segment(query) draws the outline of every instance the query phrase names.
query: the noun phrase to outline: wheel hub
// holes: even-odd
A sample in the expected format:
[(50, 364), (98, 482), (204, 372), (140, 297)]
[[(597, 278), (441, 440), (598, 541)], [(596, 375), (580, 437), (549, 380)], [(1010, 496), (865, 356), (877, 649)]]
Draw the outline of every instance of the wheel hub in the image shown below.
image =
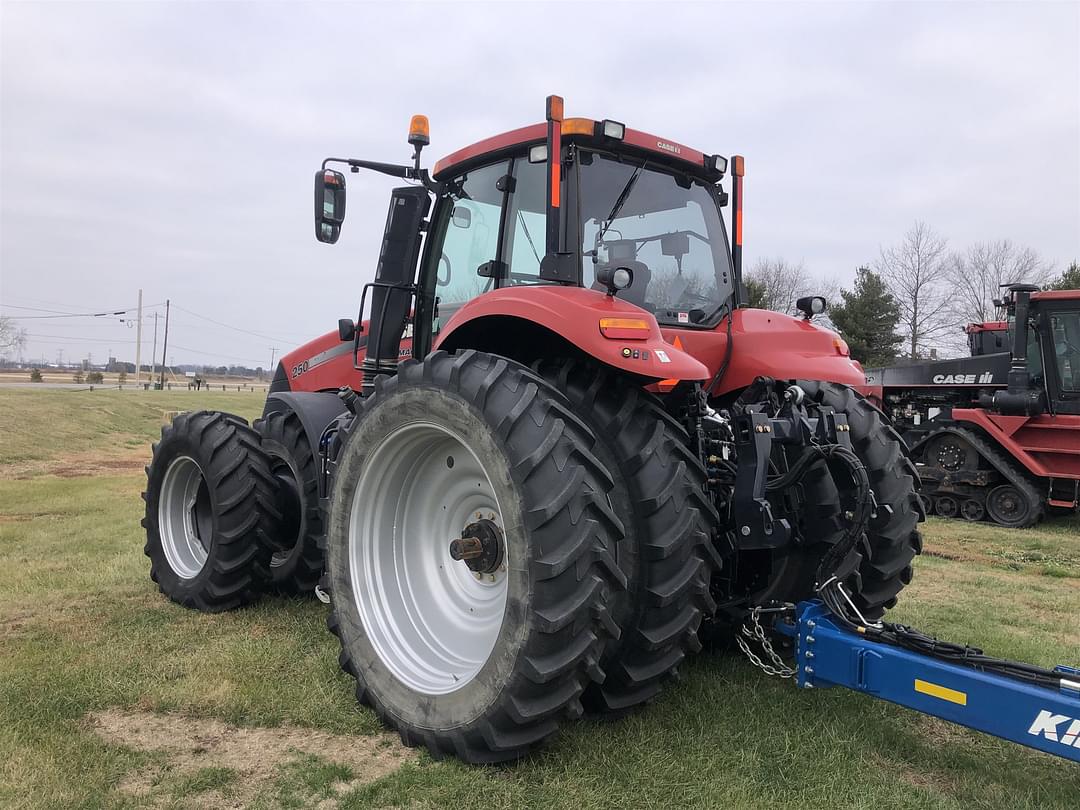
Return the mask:
[(961, 448), (954, 442), (947, 442), (942, 445), (937, 455), (939, 465), (944, 469), (951, 471), (959, 470), (963, 465), (964, 455)]
[(466, 526), (460, 538), (451, 540), (449, 550), (451, 558), (457, 561), (464, 561), (467, 567), (476, 574), (491, 574), (498, 570), (502, 564), (503, 548), (502, 534), (495, 522), (488, 519), (481, 519)]

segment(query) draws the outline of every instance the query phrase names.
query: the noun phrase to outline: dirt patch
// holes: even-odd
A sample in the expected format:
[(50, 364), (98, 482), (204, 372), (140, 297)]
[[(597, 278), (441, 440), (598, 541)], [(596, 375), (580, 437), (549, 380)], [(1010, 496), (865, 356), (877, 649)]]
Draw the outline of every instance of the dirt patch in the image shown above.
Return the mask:
[(99, 737), (110, 743), (166, 755), (167, 764), (154, 766), (129, 775), (118, 788), (129, 795), (151, 797), (166, 775), (191, 775), (208, 768), (228, 768), (237, 775), (228, 791), (201, 794), (194, 798), (200, 806), (244, 807), (274, 780), (278, 767), (308, 755), (349, 768), (353, 779), (335, 784), (335, 794), (342, 795), (358, 785), (386, 776), (417, 755), (390, 735), (347, 736), (291, 726), (246, 728), (234, 726), (216, 719), (202, 719), (142, 711), (109, 710), (87, 716), (87, 723)]
[(156, 588), (140, 588), (132, 591), (113, 591), (107, 594), (63, 595), (28, 602), (16, 598), (0, 600), (0, 640), (37, 634), (43, 631), (82, 644), (98, 637), (116, 613), (101, 611), (101, 605), (106, 602), (116, 611), (123, 613), (129, 610), (146, 611), (160, 608), (164, 603)]
[(30, 460), (0, 465), (0, 478), (6, 479), (25, 480), (44, 475), (53, 475), (64, 478), (86, 477), (94, 475), (142, 472), (151, 457), (149, 444), (135, 448), (111, 448), (105, 452), (70, 454), (57, 458)]
[(83, 459), (60, 465), (54, 465), (48, 472), (59, 477), (66, 478), (81, 477), (104, 473), (129, 472), (142, 472), (149, 460), (141, 455), (136, 457), (115, 459), (103, 459), (97, 458)]
[(926, 738), (936, 746), (943, 744), (952, 744), (960, 746), (971, 746), (971, 732), (959, 725), (928, 715), (918, 715), (915, 721), (919, 734)]
[(0, 640), (20, 635), (27, 623), (33, 621), (34, 615), (31, 611), (22, 610), (0, 617)]
[(871, 756), (871, 761), (876, 769), (882, 772), (894, 774), (906, 783), (917, 789), (935, 794), (955, 794), (958, 788), (957, 780), (952, 776), (937, 771), (918, 769), (908, 763), (889, 759), (876, 754)]

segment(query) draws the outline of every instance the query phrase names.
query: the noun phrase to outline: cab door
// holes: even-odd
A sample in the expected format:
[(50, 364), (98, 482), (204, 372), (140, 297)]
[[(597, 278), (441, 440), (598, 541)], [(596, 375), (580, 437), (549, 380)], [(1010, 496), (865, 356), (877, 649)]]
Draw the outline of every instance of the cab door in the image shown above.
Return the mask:
[(431, 335), (437, 335), (441, 327), (465, 303), (494, 289), (512, 285), (541, 283), (538, 270), (544, 252), (546, 189), (546, 164), (530, 164), (524, 153), (470, 170), (445, 182), (446, 191), (437, 204), (422, 262), (420, 283), (424, 299), (432, 305), (419, 307), (418, 317), (431, 318)]
[(1048, 397), (1052, 413), (1080, 414), (1080, 308), (1076, 308), (1075, 302), (1071, 302), (1071, 306), (1047, 307), (1039, 319)]

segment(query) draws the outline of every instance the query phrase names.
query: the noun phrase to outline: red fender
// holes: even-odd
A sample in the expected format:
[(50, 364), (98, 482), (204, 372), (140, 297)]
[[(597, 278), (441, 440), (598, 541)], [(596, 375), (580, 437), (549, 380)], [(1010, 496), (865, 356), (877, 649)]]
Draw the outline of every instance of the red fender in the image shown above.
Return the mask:
[[(827, 381), (863, 388), (866, 381), (861, 365), (849, 357), (847, 346), (836, 333), (805, 320), (771, 311), (755, 309), (736, 309), (732, 323), (733, 351), (722, 382), (711, 394), (720, 395), (745, 388), (760, 374), (779, 380), (800, 379)], [(663, 334), (671, 343), (678, 339), (682, 348), (705, 363), (711, 376), (719, 370), (727, 354), (727, 323), (725, 319), (714, 330), (706, 331), (664, 326)]]
[[(468, 325), (489, 317), (516, 318), (542, 326), (606, 365), (643, 377), (656, 379), (705, 380), (710, 375), (706, 366), (691, 355), (668, 344), (652, 314), (630, 303), (594, 290), (574, 287), (546, 285), (523, 286), (493, 290), (466, 303), (451, 317), (437, 337), (434, 349), (451, 342), (454, 335)], [(601, 318), (624, 318), (647, 323), (648, 331), (644, 339), (628, 339), (624, 337), (605, 337), (600, 330)]]
[(1080, 416), (1042, 414), (1035, 417), (1007, 416), (973, 408), (953, 408), (952, 415), (953, 420), (978, 426), (1033, 475), (1044, 478), (1080, 479)]

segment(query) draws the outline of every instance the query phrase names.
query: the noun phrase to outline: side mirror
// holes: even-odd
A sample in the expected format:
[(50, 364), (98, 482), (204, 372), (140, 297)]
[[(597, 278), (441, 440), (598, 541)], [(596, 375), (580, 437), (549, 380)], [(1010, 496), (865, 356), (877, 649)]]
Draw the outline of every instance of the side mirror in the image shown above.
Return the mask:
[(342, 318), (338, 322), (339, 339), (343, 342), (354, 340), (356, 333), (356, 323), (350, 318)]
[(825, 298), (820, 296), (808, 296), (797, 299), (796, 308), (809, 320), (815, 315), (823, 314), (827, 308), (827, 303)]
[(333, 244), (338, 240), (345, 215), (346, 195), (344, 174), (333, 170), (320, 170), (315, 174), (314, 196), (315, 233), (317, 240), (324, 243)]
[(452, 209), (451, 221), (454, 226), (459, 228), (466, 229), (470, 227), (472, 217), (470, 209), (461, 205), (457, 205)]

